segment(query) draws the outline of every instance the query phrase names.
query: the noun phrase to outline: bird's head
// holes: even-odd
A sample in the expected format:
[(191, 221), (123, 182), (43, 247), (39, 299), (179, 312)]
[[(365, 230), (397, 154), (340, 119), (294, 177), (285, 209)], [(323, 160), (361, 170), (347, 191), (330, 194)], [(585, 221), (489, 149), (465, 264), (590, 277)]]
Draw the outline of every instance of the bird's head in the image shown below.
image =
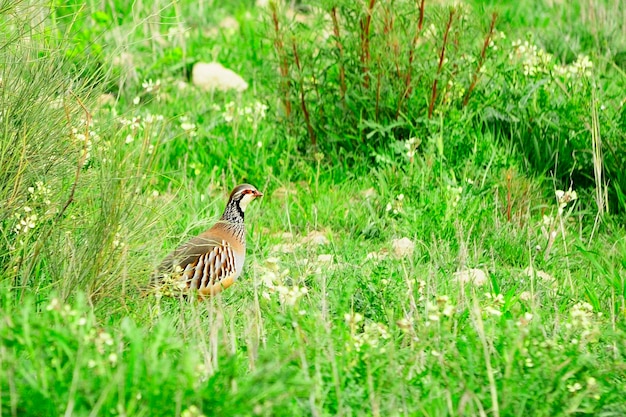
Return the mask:
[(238, 204), (242, 212), (246, 212), (245, 211), (248, 205), (251, 201), (258, 197), (262, 197), (264, 195), (253, 186), (249, 184), (241, 184), (234, 188), (230, 196), (230, 200)]

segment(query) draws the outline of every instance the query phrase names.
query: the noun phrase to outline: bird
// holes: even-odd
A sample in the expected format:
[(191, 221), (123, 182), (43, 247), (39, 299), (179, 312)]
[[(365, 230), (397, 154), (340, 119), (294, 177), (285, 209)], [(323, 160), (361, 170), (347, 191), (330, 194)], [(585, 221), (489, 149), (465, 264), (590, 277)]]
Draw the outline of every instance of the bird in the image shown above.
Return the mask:
[(167, 280), (174, 281), (183, 291), (196, 290), (201, 298), (213, 296), (221, 292), (232, 285), (241, 274), (244, 265), (246, 250), (244, 215), (248, 204), (255, 199), (264, 195), (257, 188), (249, 184), (239, 184), (232, 191), (221, 218), (212, 227), (181, 245), (167, 255), (157, 269), (154, 278), (162, 283)]

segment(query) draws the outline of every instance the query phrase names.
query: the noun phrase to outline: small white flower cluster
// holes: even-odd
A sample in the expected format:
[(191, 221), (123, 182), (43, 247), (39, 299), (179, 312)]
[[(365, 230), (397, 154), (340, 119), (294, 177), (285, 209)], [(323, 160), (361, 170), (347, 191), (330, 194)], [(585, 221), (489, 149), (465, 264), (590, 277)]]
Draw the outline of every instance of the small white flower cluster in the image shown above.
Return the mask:
[(466, 93), (466, 89), (463, 83), (457, 82), (454, 78), (450, 78), (447, 83), (445, 91), (443, 97), (443, 104), (450, 104), (462, 99)]
[(155, 92), (159, 90), (161, 86), (161, 82), (158, 78), (155, 83), (152, 79), (148, 79), (150, 80), (145, 81), (142, 83), (142, 87), (146, 93), (151, 93)]
[(521, 329), (527, 330), (529, 325), (533, 319), (534, 318), (533, 314), (529, 313), (530, 312), (526, 312), (517, 320), (516, 325)]
[(485, 293), (485, 298), (489, 301), (485, 307), (483, 308), (483, 312), (488, 316), (496, 317), (500, 317), (502, 314), (501, 308), (504, 304), (504, 297), (501, 293), (494, 296), (490, 293)]
[(264, 268), (264, 272), (261, 278), (261, 282), (266, 289), (260, 294), (264, 298), (270, 300), (273, 294), (277, 294), (280, 304), (290, 307), (296, 306), (301, 298), (303, 298), (308, 292), (308, 288), (295, 285), (288, 286), (284, 285), (284, 280), (290, 273), (289, 269), (280, 269), (279, 265), (280, 259), (272, 257), (267, 259)]
[(569, 312), (569, 319), (565, 324), (566, 329), (574, 331), (580, 331), (580, 335), (572, 337), (570, 341), (571, 344), (578, 344), (582, 341), (588, 342), (592, 342), (596, 341), (600, 333), (600, 330), (596, 319), (602, 316), (602, 313), (593, 313), (593, 308), (588, 302), (579, 302), (572, 307)]
[(61, 302), (58, 298), (53, 298), (46, 307), (46, 311), (55, 313), (63, 318), (68, 319), (74, 319), (68, 323), (73, 324), (76, 328), (80, 327), (84, 327), (88, 322), (88, 318), (80, 314), (77, 310), (73, 309), (69, 304), (65, 304)]
[(494, 35), (490, 41), (488, 47), (489, 48), (494, 50), (498, 50), (499, 49), (498, 45), (498, 41), (506, 39), (506, 35), (503, 31), (499, 31), (494, 33)]
[(576, 60), (571, 64), (566, 66), (555, 64), (553, 68), (555, 74), (567, 79), (568, 78), (588, 78), (592, 76), (593, 63), (588, 56), (584, 55), (578, 55)]
[(36, 227), (38, 218), (37, 214), (33, 212), (32, 208), (28, 206), (24, 206), (21, 211), (14, 213), (17, 222), (13, 230), (15, 234), (27, 234), (28, 232)]
[(469, 284), (479, 287), (487, 284), (489, 280), (487, 274), (484, 270), (477, 268), (465, 268), (457, 271), (453, 274), (454, 280), (462, 285)]
[(96, 349), (100, 354), (104, 354), (107, 347), (113, 346), (114, 342), (113, 338), (110, 334), (105, 331), (100, 331), (97, 335), (94, 340), (94, 342)]
[(589, 392), (594, 399), (599, 400), (601, 397), (598, 391), (598, 382), (594, 377), (588, 376), (585, 381), (585, 386), (580, 382), (576, 381), (567, 385), (567, 390), (571, 393), (575, 393), (585, 389)]
[[(86, 149), (86, 153), (84, 163), (90, 162), (92, 149), (94, 143), (99, 143), (101, 138), (96, 130), (89, 130), (88, 137), (86, 134), (84, 128), (80, 128), (72, 127), (70, 136), (75, 142), (77, 146), (81, 149)], [(83, 123), (87, 123), (84, 120)]]
[(515, 40), (512, 44), (512, 50), (509, 54), (509, 59), (513, 62), (521, 63), (524, 75), (531, 77), (540, 74), (553, 74), (567, 79), (572, 78), (588, 78), (592, 76), (593, 63), (587, 55), (578, 55), (577, 59), (572, 64), (563, 66), (555, 63), (552, 55), (528, 41)]
[(384, 341), (390, 339), (390, 335), (387, 326), (381, 323), (373, 322), (369, 322), (365, 323), (361, 331), (359, 323), (363, 320), (363, 316), (358, 313), (351, 312), (344, 315), (345, 322), (350, 326), (351, 342), (347, 347), (349, 350), (353, 349), (359, 352), (366, 346), (384, 352), (385, 350), (382, 345)]
[(181, 416), (182, 417), (205, 417), (205, 416), (199, 408), (194, 405), (191, 405), (190, 407), (182, 411)]
[(395, 215), (402, 213), (403, 202), (405, 197), (404, 194), (400, 194), (396, 196), (395, 200), (394, 200), (386, 205), (385, 211), (387, 212), (391, 212)]
[[(118, 362), (118, 356), (115, 352), (115, 343), (112, 335), (105, 331), (100, 331), (96, 333), (92, 330), (86, 338), (88, 341), (92, 341), (97, 352), (101, 357), (105, 357), (106, 362), (112, 367), (116, 366)], [(95, 368), (99, 362), (93, 359), (90, 359), (87, 364), (89, 368)]]
[(135, 116), (130, 119), (122, 118), (117, 119), (122, 126), (130, 128), (133, 131), (135, 131), (142, 127), (142, 123), (141, 122), (142, 120), (140, 116)]
[(180, 24), (175, 26), (171, 26), (168, 30), (166, 36), (168, 42), (172, 42), (180, 38), (189, 38), (191, 29)]
[(266, 104), (256, 101), (248, 106), (240, 107), (236, 107), (235, 103), (231, 101), (225, 104), (223, 112), (219, 105), (214, 104), (211, 108), (215, 111), (222, 111), (222, 116), (224, 121), (229, 124), (240, 118), (245, 117), (246, 122), (251, 123), (254, 128), (258, 127), (259, 122), (266, 118), (268, 107)]
[(195, 123), (191, 123), (188, 116), (182, 116), (179, 118), (180, 124), (180, 126), (185, 133), (190, 137), (194, 137), (197, 136), (197, 127)]
[(157, 79), (156, 82), (151, 79), (149, 79), (142, 82), (143, 91), (140, 95), (133, 98), (132, 103), (135, 105), (139, 105), (142, 100), (142, 98), (148, 95), (152, 95), (157, 102), (159, 102), (163, 99), (161, 92), (161, 80)]
[[(147, 131), (151, 131), (153, 136), (159, 134), (159, 129), (152, 129), (154, 125), (163, 121), (165, 116), (158, 114), (154, 115), (149, 113), (143, 117), (139, 116), (135, 116), (129, 119), (121, 117), (117, 120), (122, 127), (122, 128), (127, 129), (127, 134), (125, 138), (125, 144), (129, 144), (133, 143), (136, 137), (140, 136)], [(150, 154), (153, 149), (153, 145), (149, 152)]]
[[(547, 240), (546, 251), (546, 256), (548, 255), (558, 235), (559, 228), (564, 235), (566, 233), (565, 224), (566, 224), (565, 220), (570, 216), (574, 208), (572, 203), (567, 213), (565, 213), (565, 209), (569, 204), (574, 202), (578, 198), (577, 193), (570, 188), (568, 191), (556, 190), (555, 194), (557, 202), (557, 216), (545, 215), (544, 214), (540, 228), (543, 237)], [(541, 246), (537, 244), (536, 249), (541, 251)]]
[(557, 199), (558, 205), (558, 213), (561, 217), (566, 206), (571, 202), (577, 200), (577, 193), (570, 188), (568, 191), (556, 190), (555, 194)]
[(460, 201), (462, 196), (463, 188), (462, 186), (457, 187), (449, 185), (447, 187), (447, 195), (448, 199), (451, 204), (452, 207), (456, 207)]
[(126, 246), (126, 243), (124, 242), (123, 235), (121, 232), (121, 226), (118, 226), (118, 229), (115, 234), (114, 239), (112, 243), (113, 247), (118, 248), (122, 248)]
[(145, 123), (150, 124), (157, 123), (155, 122), (160, 122), (164, 120), (164, 116), (159, 114), (153, 115), (149, 113), (144, 117), (144, 119)]
[(410, 160), (412, 162), (416, 151), (419, 147), (421, 143), (420, 139), (416, 137), (411, 137), (405, 142), (404, 146), (407, 150), (406, 154), (407, 156)]
[(534, 76), (541, 73), (548, 74), (553, 67), (552, 62), (553, 56), (544, 50), (539, 48), (528, 41), (515, 40), (512, 44), (513, 49), (509, 54), (509, 60), (522, 64), (523, 74), (527, 76)]
[(274, 291), (278, 292), (279, 302), (283, 305), (291, 307), (295, 306), (300, 299), (308, 293), (308, 289), (305, 287), (301, 287), (295, 286), (287, 287), (282, 285), (274, 286)]
[(40, 202), (47, 206), (51, 204), (50, 198), (51, 194), (50, 188), (45, 185), (42, 181), (35, 181), (35, 187), (28, 187), (28, 191), (32, 199), (37, 202)]
[(55, 314), (64, 319), (66, 324), (69, 324), (77, 337), (81, 337), (85, 343), (92, 344), (97, 355), (96, 357), (87, 361), (87, 366), (90, 368), (102, 367), (104, 365), (114, 367), (118, 364), (118, 357), (114, 339), (111, 334), (105, 331), (97, 329), (91, 326), (92, 320), (88, 320), (90, 316), (86, 316), (74, 309), (68, 304), (64, 304), (57, 298), (53, 298), (46, 307), (46, 311)]
[(435, 303), (428, 301), (425, 306), (428, 321), (426, 322), (426, 326), (441, 321), (442, 317), (451, 318), (454, 314), (455, 310), (455, 306), (451, 303), (447, 295), (440, 295), (435, 298)]

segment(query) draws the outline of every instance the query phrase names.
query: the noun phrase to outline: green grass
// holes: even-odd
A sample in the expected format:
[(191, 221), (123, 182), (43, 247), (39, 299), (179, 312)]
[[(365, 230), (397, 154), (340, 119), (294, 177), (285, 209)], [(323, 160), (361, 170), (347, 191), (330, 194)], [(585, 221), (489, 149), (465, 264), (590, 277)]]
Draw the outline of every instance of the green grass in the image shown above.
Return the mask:
[[(466, 19), (452, 23), (447, 65), (437, 74), (437, 61), (449, 7), (426, 2), (425, 26), (437, 29), (416, 51), (412, 93), (398, 103), (404, 78), (393, 79), (405, 70), (406, 49), (391, 59), (382, 49), (393, 37), (411, 39), (417, 13), (413, 3), (397, 2), (394, 31), (385, 32), (379, 20), (372, 22), (371, 81), (380, 78), (385, 93), (376, 114), (376, 84), (364, 88), (358, 27), (365, 4), (319, 2), (322, 11), (337, 5), (346, 49), (339, 59), (334, 41), (307, 43), (314, 32), (329, 25), (316, 8), (299, 7), (308, 23), (292, 23), (286, 9), (277, 9), (282, 39), (294, 39), (303, 67), (287, 74), (278, 71), (282, 56), (295, 65), (293, 50), (279, 51), (270, 10), (242, 1), (223, 6), (206, 1), (173, 3), (154, 0), (139, 2), (56, 2), (56, 9), (24, 2), (1, 4), (0, 73), (0, 395), (0, 415), (142, 416), (259, 415), (501, 416), (626, 415), (626, 239), (620, 161), (624, 161), (623, 112), (624, 73), (619, 56), (626, 44), (619, 25), (626, 12), (620, 2), (608, 0), (586, 7), (555, 2), (470, 3), (455, 11)], [(248, 251), (244, 275), (226, 292), (208, 301), (158, 297), (147, 288), (153, 269), (172, 248), (217, 220), (231, 187), (245, 180), (266, 193), (247, 210)], [(528, 39), (554, 56), (554, 63), (571, 66), (581, 53), (593, 60), (593, 73), (568, 81), (544, 72), (527, 77), (522, 62), (509, 58), (515, 39)], [(241, 74), (251, 87), (243, 93), (203, 93), (187, 83), (191, 64), (215, 59)], [(470, 88), (477, 58), (493, 11), (497, 12), (498, 47), (490, 49), (470, 100), (464, 105), (461, 91)], [(601, 161), (593, 159), (594, 128), (603, 140)], [(415, 245), (407, 255), (395, 253), (398, 239), (407, 238)], [(219, 29), (219, 22), (230, 15), (239, 22), (236, 30)], [(342, 104), (339, 68), (344, 65), (347, 101)], [(578, 197), (566, 203), (556, 192), (571, 187)], [(428, 113), (434, 79), (440, 87), (430, 119)], [(605, 177), (596, 180), (593, 169), (601, 164)], [(292, 115), (286, 115), (285, 97), (292, 103)], [(312, 147), (310, 123), (318, 145)]]

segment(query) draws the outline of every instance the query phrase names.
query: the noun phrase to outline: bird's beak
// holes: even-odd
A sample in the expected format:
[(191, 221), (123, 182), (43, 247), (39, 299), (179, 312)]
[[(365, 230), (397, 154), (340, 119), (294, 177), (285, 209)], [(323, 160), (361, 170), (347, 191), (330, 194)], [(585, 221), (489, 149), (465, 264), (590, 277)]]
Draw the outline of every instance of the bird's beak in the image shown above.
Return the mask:
[(255, 197), (262, 197), (264, 194), (261, 192), (257, 190), (256, 192), (255, 190)]

